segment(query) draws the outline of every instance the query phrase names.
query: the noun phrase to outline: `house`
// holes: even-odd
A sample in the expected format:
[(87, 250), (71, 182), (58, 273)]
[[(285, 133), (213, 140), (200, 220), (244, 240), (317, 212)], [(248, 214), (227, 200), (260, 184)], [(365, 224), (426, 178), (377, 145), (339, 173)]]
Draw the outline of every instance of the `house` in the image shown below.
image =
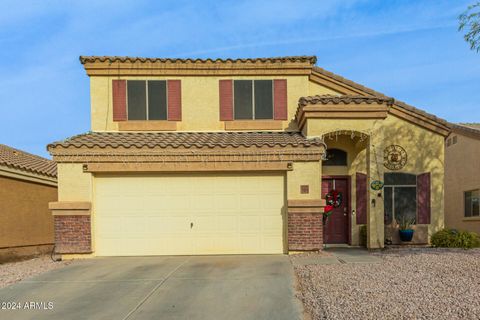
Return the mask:
[[(80, 60), (90, 78), (91, 104), (91, 131), (49, 145), (48, 150), (58, 163), (59, 199), (50, 206), (55, 217), (56, 249), (62, 257), (213, 254), (274, 254), (303, 250), (320, 250), (324, 244), (358, 244), (360, 226), (367, 226), (367, 244), (369, 248), (383, 248), (386, 238), (396, 241), (394, 220), (416, 218), (414, 243), (427, 243), (428, 235), (444, 227), (444, 141), (449, 132), (448, 123), (432, 115), (315, 66), (316, 57), (308, 56), (247, 59), (175, 59), (93, 56), (81, 56)], [(322, 213), (326, 204), (332, 204), (333, 212), (323, 227)]]
[(480, 156), (480, 124), (472, 123), (467, 124), (452, 124), (452, 131), (446, 140), (445, 157), (445, 223), (447, 227), (462, 230), (473, 231), (480, 234), (480, 164), (479, 160)]
[(0, 144), (0, 262), (23, 258), (52, 251), (54, 240), (54, 233), (53, 220), (47, 203), (57, 200), (57, 189), (56, 166), (53, 161)]

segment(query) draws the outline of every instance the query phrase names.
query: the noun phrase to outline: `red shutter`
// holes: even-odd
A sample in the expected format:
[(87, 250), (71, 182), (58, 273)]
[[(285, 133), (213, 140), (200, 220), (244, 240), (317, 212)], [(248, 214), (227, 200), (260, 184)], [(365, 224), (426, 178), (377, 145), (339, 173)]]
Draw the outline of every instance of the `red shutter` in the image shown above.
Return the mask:
[(274, 120), (288, 120), (287, 99), (287, 80), (283, 79), (274, 80)]
[(356, 173), (356, 224), (367, 224), (367, 203), (368, 199), (367, 188), (367, 175), (360, 173)]
[(232, 80), (219, 80), (219, 92), (220, 114), (220, 121), (233, 121), (233, 84)]
[(168, 98), (167, 105), (168, 113), (167, 111), (169, 121), (181, 121), (182, 117), (181, 102), (181, 80), (167, 80), (167, 92), (168, 90), (167, 96)]
[(126, 80), (112, 80), (113, 110), (113, 121), (127, 121), (126, 95)]
[(431, 206), (430, 207), (431, 195), (431, 190), (430, 173), (424, 173), (417, 176), (417, 214), (418, 218), (417, 223), (420, 224), (430, 224)]

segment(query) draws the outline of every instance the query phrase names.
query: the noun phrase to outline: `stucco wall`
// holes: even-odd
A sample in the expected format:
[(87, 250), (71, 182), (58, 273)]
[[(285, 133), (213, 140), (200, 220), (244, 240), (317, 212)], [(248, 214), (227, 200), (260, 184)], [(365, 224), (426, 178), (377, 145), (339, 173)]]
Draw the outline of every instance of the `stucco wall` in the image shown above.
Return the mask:
[(287, 79), (288, 120), (283, 122), (283, 128), (297, 129), (296, 124), (293, 120), (298, 106), (298, 99), (302, 96), (313, 94), (336, 94), (332, 90), (316, 85), (312, 85), (307, 76), (239, 76), (219, 77), (211, 76), (179, 77), (160, 77), (156, 76), (130, 77), (90, 77), (91, 101), (91, 125), (92, 131), (118, 131), (118, 123), (112, 121), (112, 101), (111, 84), (113, 79), (162, 80), (172, 80), (177, 79), (181, 80), (182, 102), (182, 119), (177, 126), (177, 131), (224, 131), (224, 122), (219, 120), (219, 79), (226, 79), (240, 80), (245, 79)]
[[(383, 166), (383, 151), (385, 147), (394, 144), (401, 145), (406, 151), (408, 155), (408, 160), (404, 168), (396, 172), (419, 174), (427, 172), (431, 172), (431, 223), (428, 227), (428, 236), (444, 227), (444, 136), (434, 133), (412, 123), (408, 122), (389, 114), (385, 120), (363, 119), (343, 119), (339, 121), (335, 119), (309, 119), (304, 133), (310, 137), (326, 135), (327, 146), (329, 142), (328, 133), (335, 132), (339, 130), (355, 130), (357, 135), (363, 133), (370, 137), (367, 155), (367, 173), (369, 177), (368, 186), (372, 180), (383, 180), (383, 173), (390, 171)], [(377, 192), (369, 189), (369, 228), (375, 226), (371, 232), (375, 231), (375, 235), (371, 241), (377, 244), (383, 243), (384, 232), (383, 227), (383, 197), (378, 197)], [(337, 174), (346, 173), (345, 169), (335, 169), (325, 168), (323, 174)], [(352, 195), (355, 189), (354, 179), (352, 179)], [(357, 239), (357, 235), (352, 234), (352, 240)], [(371, 202), (372, 198), (376, 201), (375, 206)], [(353, 175), (353, 170), (349, 170), (348, 174)], [(352, 208), (354, 208), (354, 201), (352, 201)], [(358, 229), (352, 232), (357, 233)]]
[(84, 173), (82, 163), (57, 163), (58, 181), (58, 201), (92, 201), (92, 177), (91, 173)]
[(452, 133), (449, 137), (457, 136), (457, 143), (446, 147), (445, 156), (445, 222), (447, 227), (477, 232), (480, 233), (480, 217), (472, 218), (464, 218), (464, 192), (476, 189), (480, 189), (480, 163), (479, 159), (480, 153), (480, 140), (469, 137), (456, 133)]
[(8, 178), (0, 176), (0, 248), (22, 246), (26, 246), (48, 244), (53, 244), (54, 240), (53, 225), (53, 218), (48, 207), (49, 202), (56, 201), (57, 197), (57, 188), (50, 186)]

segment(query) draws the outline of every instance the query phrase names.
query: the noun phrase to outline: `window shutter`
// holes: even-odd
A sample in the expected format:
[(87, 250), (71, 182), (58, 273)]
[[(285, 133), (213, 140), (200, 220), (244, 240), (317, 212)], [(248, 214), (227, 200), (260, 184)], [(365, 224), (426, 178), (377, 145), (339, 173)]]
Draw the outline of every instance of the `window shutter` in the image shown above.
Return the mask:
[(168, 111), (167, 114), (169, 121), (181, 121), (182, 117), (181, 102), (181, 80), (167, 80), (167, 92), (168, 90), (167, 97), (168, 97), (167, 106)]
[(417, 224), (430, 224), (431, 208), (430, 202), (431, 200), (431, 184), (430, 173), (424, 173), (417, 176), (417, 215), (418, 217)]
[(233, 121), (233, 80), (219, 80), (219, 87), (220, 121)]
[(367, 190), (367, 175), (362, 173), (356, 173), (356, 224), (367, 224), (367, 197), (368, 199)]
[(126, 95), (126, 80), (112, 80), (113, 112), (113, 121), (127, 121)]
[(274, 120), (288, 120), (287, 99), (287, 79), (278, 79), (274, 81)]

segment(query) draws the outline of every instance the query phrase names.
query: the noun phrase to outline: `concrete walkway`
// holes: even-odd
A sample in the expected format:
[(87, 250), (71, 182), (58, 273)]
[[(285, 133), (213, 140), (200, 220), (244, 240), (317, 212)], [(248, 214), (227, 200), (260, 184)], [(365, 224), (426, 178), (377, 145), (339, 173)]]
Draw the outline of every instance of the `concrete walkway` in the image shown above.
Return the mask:
[(304, 257), (300, 257), (295, 259), (295, 264), (303, 265), (322, 264), (340, 264), (363, 263), (378, 263), (382, 261), (382, 259), (371, 254), (368, 250), (361, 248), (340, 247), (338, 248), (331, 248), (325, 249), (322, 253), (318, 254), (309, 255)]
[[(293, 269), (288, 256), (274, 255), (272, 256), (219, 256), (99, 258), (77, 262), (64, 268), (51, 271), (0, 290), (0, 301), (20, 303), (23, 308), (26, 302), (44, 303), (45, 309), (38, 303), (38, 310), (0, 310), (0, 319), (49, 319), (74, 320), (89, 319), (221, 319), (302, 319), (303, 310), (300, 302), (295, 298)], [(53, 303), (53, 309), (48, 309), (48, 302)]]

